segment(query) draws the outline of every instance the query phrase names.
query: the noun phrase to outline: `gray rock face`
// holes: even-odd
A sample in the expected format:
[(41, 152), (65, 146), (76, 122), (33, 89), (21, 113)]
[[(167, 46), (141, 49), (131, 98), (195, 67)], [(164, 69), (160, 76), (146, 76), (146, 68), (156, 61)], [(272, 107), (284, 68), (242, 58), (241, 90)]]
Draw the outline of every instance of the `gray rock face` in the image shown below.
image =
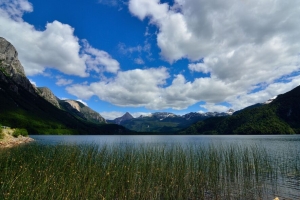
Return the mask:
[(122, 122), (135, 118), (129, 113), (127, 112), (121, 117), (119, 117), (113, 120), (113, 123), (118, 124), (120, 125)]
[(34, 94), (35, 94), (35, 89), (27, 78), (25, 74), (24, 69), (19, 60), (18, 59), (18, 54), (14, 46), (4, 38), (0, 37), (0, 69), (5, 75), (9, 77), (18, 84), (26, 89), (30, 92)]
[(59, 101), (58, 103), (58, 98), (54, 95), (50, 89), (46, 87), (38, 87), (37, 90), (38, 94), (48, 101), (49, 102), (58, 108), (60, 108)]
[(74, 115), (88, 121), (101, 124), (106, 123), (106, 120), (98, 113), (87, 106), (86, 106), (80, 102), (73, 100), (60, 100), (60, 104), (61, 108)]

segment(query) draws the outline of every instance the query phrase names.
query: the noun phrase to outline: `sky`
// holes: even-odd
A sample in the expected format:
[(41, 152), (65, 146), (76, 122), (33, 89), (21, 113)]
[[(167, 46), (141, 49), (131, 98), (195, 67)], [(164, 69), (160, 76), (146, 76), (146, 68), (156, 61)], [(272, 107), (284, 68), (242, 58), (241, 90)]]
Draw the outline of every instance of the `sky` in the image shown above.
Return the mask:
[(287, 92), (300, 84), (300, 0), (294, 0), (209, 0), (172, 0), (53, 0), (49, 1), (33, 0), (0, 0), (0, 37), (4, 37), (16, 47), (21, 62), (30, 81), (38, 87), (49, 87), (58, 98), (80, 100), (107, 119), (113, 119), (129, 112), (136, 117), (142, 114), (157, 112), (170, 112), (181, 115), (190, 112), (223, 112), (231, 109), (238, 110), (250, 105), (263, 102), (279, 94)]

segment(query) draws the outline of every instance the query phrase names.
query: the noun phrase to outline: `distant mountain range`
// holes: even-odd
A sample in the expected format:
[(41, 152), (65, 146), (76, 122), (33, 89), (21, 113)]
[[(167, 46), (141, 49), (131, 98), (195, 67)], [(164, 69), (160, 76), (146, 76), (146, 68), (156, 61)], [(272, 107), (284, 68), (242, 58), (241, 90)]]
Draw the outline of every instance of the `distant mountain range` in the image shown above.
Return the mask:
[(132, 133), (121, 125), (107, 124), (104, 118), (98, 113), (94, 111), (80, 102), (73, 100), (60, 100), (47, 87), (37, 88), (32, 85), (25, 75), (24, 69), (19, 60), (18, 59), (18, 54), (14, 46), (4, 39), (0, 37), (0, 123), (7, 126), (19, 128), (26, 128), (30, 134), (125, 134)]
[(131, 130), (139, 132), (156, 132), (173, 133), (187, 127), (196, 122), (204, 120), (211, 117), (222, 116), (227, 116), (232, 115), (234, 111), (231, 109), (227, 112), (218, 113), (216, 112), (211, 112), (203, 113), (193, 112), (183, 115), (177, 115), (173, 113), (165, 112), (156, 112), (149, 115), (142, 115), (139, 117), (135, 118), (128, 112), (122, 116), (117, 118), (113, 120), (107, 120), (107, 122), (121, 125)]

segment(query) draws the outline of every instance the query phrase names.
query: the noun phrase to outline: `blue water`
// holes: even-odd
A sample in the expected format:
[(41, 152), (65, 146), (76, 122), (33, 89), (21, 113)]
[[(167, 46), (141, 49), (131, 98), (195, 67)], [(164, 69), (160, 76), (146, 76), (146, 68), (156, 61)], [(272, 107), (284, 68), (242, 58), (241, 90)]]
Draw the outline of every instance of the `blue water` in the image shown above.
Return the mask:
[(238, 144), (244, 146), (251, 146), (256, 145), (265, 147), (269, 151), (295, 151), (300, 150), (300, 135), (249, 135), (245, 136), (237, 135), (184, 135), (177, 136), (173, 135), (139, 135), (141, 136), (133, 135), (89, 135), (29, 135), (39, 143), (46, 144), (71, 143), (69, 144), (89, 144), (89, 143), (102, 145), (105, 144), (114, 144), (114, 145), (127, 143), (140, 144), (149, 144), (153, 143), (158, 144), (194, 144), (204, 145), (213, 144), (217, 145), (224, 144), (222, 145), (231, 144)]

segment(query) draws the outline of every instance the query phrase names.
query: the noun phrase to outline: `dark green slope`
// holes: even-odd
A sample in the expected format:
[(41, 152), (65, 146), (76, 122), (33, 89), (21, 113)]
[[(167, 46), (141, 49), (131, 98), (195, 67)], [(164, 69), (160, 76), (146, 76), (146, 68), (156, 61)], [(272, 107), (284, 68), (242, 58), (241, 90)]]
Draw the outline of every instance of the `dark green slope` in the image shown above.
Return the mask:
[(278, 96), (272, 103), (273, 105), (277, 107), (276, 112), (277, 116), (278, 116), (290, 126), (295, 132), (295, 133), (300, 134), (300, 85), (292, 90), (284, 94)]
[(194, 124), (188, 128), (183, 130), (178, 133), (181, 134), (238, 134), (242, 135), (259, 134), (300, 134), (300, 85), (294, 89), (284, 94), (278, 96), (272, 103), (264, 105), (258, 106), (249, 107), (229, 117), (221, 117), (211, 118)]
[(159, 119), (147, 117), (148, 118), (137, 118), (125, 121), (121, 123), (123, 126), (131, 130), (133, 130), (139, 132), (168, 132), (168, 133), (180, 130), (178, 127), (179, 125), (180, 127), (180, 122), (172, 121), (163, 121), (165, 120), (160, 121)]
[(29, 92), (21, 86), (16, 83), (6, 75), (0, 71), (0, 123), (7, 126), (19, 128), (26, 128), (30, 134), (125, 134), (130, 132), (127, 129), (119, 125), (105, 124), (99, 124), (91, 123), (75, 117), (71, 114), (65, 111), (59, 109), (38, 95), (35, 95)]

